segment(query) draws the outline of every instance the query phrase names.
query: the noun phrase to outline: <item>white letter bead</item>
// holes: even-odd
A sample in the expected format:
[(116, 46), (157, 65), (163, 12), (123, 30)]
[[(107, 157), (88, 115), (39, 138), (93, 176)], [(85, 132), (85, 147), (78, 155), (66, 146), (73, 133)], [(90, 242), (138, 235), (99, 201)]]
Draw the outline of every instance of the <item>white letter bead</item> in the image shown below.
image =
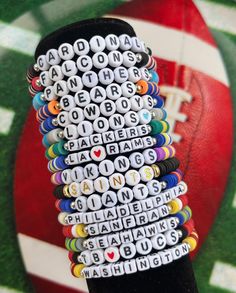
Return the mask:
[(160, 193), (161, 191), (161, 185), (159, 181), (154, 179), (155, 180), (152, 180), (147, 183), (147, 187), (149, 191), (149, 194), (152, 195), (156, 195)]
[(70, 110), (68, 115), (69, 117), (69, 119), (72, 123), (77, 124), (83, 121), (84, 119), (84, 113), (82, 109), (77, 107), (75, 108), (74, 108)]
[(126, 172), (125, 177), (126, 183), (131, 186), (133, 186), (137, 185), (140, 181), (140, 175), (138, 171), (134, 170), (130, 170)]
[(89, 103), (91, 104), (86, 105), (84, 109), (84, 115), (86, 118), (86, 119), (90, 120), (94, 120), (100, 116), (100, 109), (98, 105), (93, 103)]
[(125, 118), (120, 114), (114, 114), (110, 117), (109, 118), (109, 124), (111, 129), (114, 130), (118, 130), (123, 128), (125, 124)]
[(132, 50), (135, 52), (142, 52), (143, 50), (143, 46), (139, 38), (137, 37), (132, 37)]
[(57, 65), (53, 65), (55, 66), (50, 67), (49, 72), (49, 76), (51, 80), (55, 82), (58, 81), (62, 80), (64, 78), (64, 74), (62, 72), (61, 66)]
[(122, 66), (118, 67), (117, 66), (114, 70), (114, 77), (116, 82), (118, 83), (122, 83), (126, 81), (127, 81), (127, 80), (129, 76), (128, 72), (126, 68)]
[(68, 111), (75, 107), (75, 104), (74, 97), (70, 95), (67, 95), (63, 96), (60, 100), (60, 106), (61, 106), (63, 110)]
[(86, 55), (83, 55), (79, 57), (78, 58), (76, 62), (78, 68), (81, 72), (85, 72), (91, 70), (93, 65), (93, 63), (91, 57), (90, 57)]
[(168, 230), (170, 231), (166, 231), (164, 235), (165, 235), (167, 244), (168, 245), (172, 246), (178, 243), (179, 238), (178, 233), (176, 230)]
[(69, 116), (68, 112), (64, 111), (62, 111), (58, 114), (57, 119), (59, 126), (65, 127), (66, 126), (70, 124), (70, 120), (68, 116)]
[(97, 74), (93, 71), (86, 71), (82, 76), (82, 81), (84, 85), (85, 86), (91, 88), (95, 87), (98, 83), (98, 78)]
[(94, 67), (98, 68), (99, 69), (105, 68), (108, 64), (108, 56), (103, 52), (98, 52), (94, 54), (92, 58)]
[(90, 96), (92, 101), (96, 103), (100, 103), (106, 99), (106, 91), (103, 87), (99, 86), (95, 86), (97, 87), (93, 87), (90, 92)]
[(142, 184), (138, 184), (133, 187), (133, 192), (134, 196), (137, 200), (141, 200), (147, 198), (148, 194), (148, 189), (146, 185)]
[(40, 55), (37, 59), (37, 65), (38, 67), (41, 71), (48, 70), (50, 66), (47, 61), (46, 58), (46, 56), (44, 55)]
[(161, 259), (158, 253), (153, 254), (147, 256), (147, 257), (149, 261), (150, 265), (151, 268), (155, 268), (161, 266)]
[(136, 95), (132, 96), (130, 99), (131, 105), (131, 109), (134, 111), (138, 111), (142, 109), (143, 107), (143, 100), (140, 96)]
[(64, 61), (61, 67), (61, 70), (64, 75), (69, 77), (75, 75), (76, 75), (76, 74), (78, 70), (76, 66), (76, 63), (75, 62), (71, 60), (66, 60), (68, 61)]
[(84, 39), (79, 39), (75, 41), (73, 46), (74, 50), (74, 52), (78, 55), (84, 55), (88, 54), (90, 47), (89, 48), (89, 43)]
[(72, 139), (76, 139), (78, 138), (78, 134), (77, 127), (75, 125), (69, 124), (71, 125), (68, 125), (65, 127), (63, 132), (66, 139), (70, 140)]
[(115, 83), (113, 83), (109, 84), (106, 88), (106, 94), (108, 98), (112, 100), (116, 100), (120, 98), (122, 93), (122, 91), (120, 85), (119, 85)]
[(131, 259), (135, 256), (136, 252), (136, 248), (134, 244), (132, 243), (128, 243), (126, 244), (122, 244), (120, 247), (120, 255), (125, 259)]
[(133, 111), (131, 111), (127, 112), (124, 116), (125, 122), (125, 124), (129, 127), (137, 126), (139, 122), (139, 117), (137, 113)]
[(153, 248), (157, 250), (161, 250), (164, 249), (165, 245), (166, 247), (166, 239), (164, 235), (163, 234), (160, 234), (153, 236), (151, 239), (152, 244)]
[(112, 275), (112, 271), (111, 269), (112, 265), (110, 264), (104, 264), (100, 266), (101, 276), (105, 278), (106, 277), (111, 277)]
[(112, 167), (116, 169), (116, 171), (121, 172), (123, 173), (129, 169), (130, 163), (128, 158), (124, 156), (119, 156), (115, 158), (114, 163), (114, 167)]
[(123, 34), (119, 36), (120, 44), (120, 49), (125, 50), (123, 51), (129, 50), (132, 46), (132, 41), (130, 36), (126, 34)]
[(52, 81), (49, 76), (49, 72), (48, 71), (44, 71), (40, 73), (40, 83), (45, 87), (52, 85)]
[(117, 203), (117, 197), (115, 192), (111, 191), (106, 191), (108, 192), (103, 193), (101, 200), (102, 200), (102, 204), (106, 207), (112, 207), (116, 205)]
[(107, 117), (111, 116), (112, 115), (116, 112), (116, 106), (114, 102), (109, 100), (105, 100), (101, 103), (100, 108), (101, 114)]
[(79, 76), (75, 75), (76, 76), (71, 76), (67, 81), (67, 86), (70, 91), (74, 92), (78, 92), (78, 91), (82, 90), (83, 86), (83, 84), (81, 78)]
[(150, 164), (150, 165), (156, 162), (157, 158), (157, 155), (155, 151), (153, 150), (155, 149), (149, 149), (151, 148), (144, 150), (142, 154), (143, 154), (144, 158), (146, 164)]
[(86, 195), (91, 195), (94, 191), (93, 181), (88, 179), (84, 179), (80, 184), (80, 188), (82, 193)]
[(182, 255), (181, 248), (180, 250), (179, 246), (177, 246), (175, 247), (170, 250), (173, 258), (174, 260), (179, 259)]
[(106, 43), (103, 37), (97, 35), (97, 36), (92, 37), (89, 42), (91, 50), (96, 53), (97, 52), (103, 51), (105, 49), (106, 45)]
[(98, 167), (96, 164), (92, 163), (88, 164), (83, 168), (83, 173), (86, 178), (89, 179), (93, 180), (94, 179), (98, 177), (99, 176)]
[(115, 50), (119, 48), (120, 44), (119, 38), (115, 35), (114, 34), (110, 34), (105, 37), (106, 47), (109, 51)]
[(82, 263), (86, 265), (87, 266), (88, 266), (92, 265), (93, 261), (92, 263), (91, 255), (90, 251), (86, 250), (87, 251), (83, 251), (79, 254), (81, 255), (79, 256), (82, 261)]
[(137, 152), (133, 152), (129, 157), (130, 163), (133, 168), (139, 168), (143, 166), (144, 164), (144, 157), (141, 153)]
[(167, 251), (163, 251), (159, 252), (160, 257), (161, 257), (162, 262), (164, 265), (169, 263), (173, 261), (173, 258), (171, 253), (170, 250), (165, 250)]
[(116, 173), (112, 174), (109, 178), (109, 180), (111, 188), (118, 190), (118, 189), (122, 188), (125, 184), (125, 179), (123, 175), (119, 173)]
[(96, 191), (100, 193), (104, 193), (104, 192), (108, 191), (109, 187), (109, 182), (107, 178), (105, 177), (98, 177), (98, 178), (94, 180), (94, 187)]
[(91, 136), (89, 135), (93, 134), (93, 127), (91, 122), (85, 120), (85, 121), (80, 122), (77, 128), (78, 129), (78, 133), (79, 135), (84, 137), (87, 136)]
[(128, 98), (123, 97), (119, 98), (116, 102), (116, 106), (117, 112), (122, 113), (120, 114), (124, 114), (126, 113), (130, 110), (131, 106), (130, 100)]
[(97, 248), (105, 248), (109, 246), (108, 242), (108, 238), (106, 234), (105, 236), (96, 237), (95, 240), (96, 238), (96, 244)]
[(112, 70), (109, 68), (104, 68), (99, 71), (98, 76), (100, 82), (105, 85), (108, 85), (113, 82), (114, 78), (114, 74)]
[(154, 106), (154, 102), (153, 98), (149, 95), (145, 95), (143, 96), (142, 96), (144, 107), (144, 108), (148, 110), (152, 110), (153, 106)]
[(153, 179), (154, 175), (154, 173), (153, 169), (149, 166), (146, 165), (142, 167), (139, 170), (139, 171), (141, 179), (143, 182), (147, 182)]
[(104, 209), (104, 216), (106, 221), (108, 221), (113, 220), (117, 218), (117, 215), (116, 208), (114, 207), (108, 209)]
[(121, 52), (117, 51), (111, 51), (108, 55), (108, 61), (110, 66), (113, 67), (117, 67), (121, 65), (123, 61), (123, 56)]
[[(87, 200), (87, 207), (91, 210), (99, 210), (102, 206), (101, 199), (99, 195), (97, 194), (93, 194), (89, 196)], [(95, 188), (96, 190), (96, 187)]]
[(109, 247), (105, 249), (104, 254), (106, 261), (110, 262), (111, 263), (117, 262), (119, 260), (120, 256), (119, 249), (116, 247)]
[(135, 95), (136, 91), (136, 87), (134, 83), (130, 81), (127, 81), (121, 84), (122, 95), (125, 97), (133, 97), (131, 96)]
[(71, 171), (71, 179), (76, 182), (80, 182), (84, 179), (83, 168), (78, 166), (76, 167), (74, 167)]
[(137, 269), (136, 262), (133, 258), (133, 260), (128, 260), (124, 262), (124, 269), (126, 274), (131, 274), (137, 272)]
[(149, 72), (147, 68), (144, 67), (140, 69), (141, 74), (142, 78), (142, 80), (149, 81), (151, 77)]
[(134, 67), (130, 67), (128, 70), (128, 75), (129, 81), (136, 83), (136, 82), (140, 80), (142, 76), (141, 77), (141, 73), (139, 69), (139, 68), (132, 66)]
[(94, 131), (98, 133), (102, 133), (106, 132), (109, 128), (109, 123), (107, 119), (103, 117), (98, 117), (100, 118), (96, 118), (93, 123), (93, 127)]
[(119, 201), (120, 202), (124, 204), (129, 203), (133, 200), (133, 193), (131, 189), (126, 187), (124, 187), (119, 190), (118, 189), (117, 196), (117, 197)]
[(51, 65), (56, 65), (60, 63), (61, 59), (58, 54), (58, 51), (55, 49), (51, 49), (47, 51), (46, 56), (46, 61)]
[(110, 160), (104, 160), (100, 162), (99, 167), (99, 172), (104, 176), (109, 176), (114, 173), (115, 169), (113, 162)]
[(76, 197), (81, 196), (81, 192), (79, 183), (73, 182), (69, 185), (69, 192), (71, 196)]
[(58, 49), (58, 55), (59, 55), (61, 59), (65, 60), (69, 60), (73, 58), (74, 57), (74, 53), (73, 46), (71, 44), (67, 43), (63, 43), (63, 45), (62, 43)]
[(88, 208), (87, 204), (87, 200), (86, 197), (82, 196), (79, 196), (76, 200), (75, 202), (77, 210), (80, 212), (86, 212)]
[(139, 240), (136, 242), (136, 249), (138, 253), (142, 255), (146, 255), (149, 254), (152, 250), (152, 243), (150, 239), (146, 238)]
[(108, 242), (109, 246), (118, 246), (122, 243), (121, 242), (120, 238), (119, 233), (113, 233), (115, 234), (111, 234), (107, 236), (108, 238)]
[(53, 86), (49, 86), (45, 88), (44, 91), (44, 95), (46, 100), (48, 101), (57, 100), (57, 96), (55, 95)]
[(102, 264), (105, 260), (104, 256), (103, 251), (102, 249), (96, 249), (98, 250), (91, 251), (91, 258), (94, 264)]
[(123, 65), (126, 67), (131, 67), (135, 65), (137, 61), (136, 55), (131, 51), (125, 51), (123, 54)]
[(112, 272), (114, 276), (119, 276), (124, 275), (124, 273), (123, 262), (121, 263), (116, 263), (112, 265)]

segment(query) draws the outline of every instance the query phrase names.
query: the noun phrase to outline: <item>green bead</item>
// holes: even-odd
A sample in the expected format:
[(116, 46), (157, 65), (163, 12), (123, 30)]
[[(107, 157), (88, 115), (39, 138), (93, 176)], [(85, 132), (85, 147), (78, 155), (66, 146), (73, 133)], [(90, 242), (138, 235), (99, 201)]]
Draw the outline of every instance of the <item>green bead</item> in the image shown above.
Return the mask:
[(186, 211), (187, 214), (188, 212), (189, 220), (192, 216), (192, 211), (190, 207), (188, 206), (187, 206), (183, 209)]
[(64, 147), (65, 142), (63, 141), (61, 141), (53, 145), (53, 151), (56, 155), (60, 156), (58, 155), (64, 155), (68, 154), (68, 151), (65, 150)]
[(48, 151), (48, 149), (46, 149), (45, 153), (45, 157), (49, 160), (51, 160), (52, 159), (49, 154)]
[(148, 124), (150, 125), (152, 129), (150, 134), (153, 135), (161, 133), (163, 129), (163, 126), (159, 121), (155, 120), (150, 120), (152, 121)]

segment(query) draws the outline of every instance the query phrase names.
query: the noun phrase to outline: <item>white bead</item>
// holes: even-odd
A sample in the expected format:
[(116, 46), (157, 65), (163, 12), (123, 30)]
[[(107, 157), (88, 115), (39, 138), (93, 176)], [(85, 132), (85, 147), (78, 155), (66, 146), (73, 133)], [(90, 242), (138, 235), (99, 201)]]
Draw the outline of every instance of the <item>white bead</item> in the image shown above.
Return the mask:
[(173, 229), (173, 230), (166, 231), (164, 234), (166, 238), (167, 245), (172, 246), (178, 243), (179, 238), (178, 233), (177, 231)]
[(127, 138), (129, 139), (138, 137), (139, 135), (137, 128), (138, 127), (128, 127), (127, 129), (126, 127)]
[(123, 51), (129, 50), (132, 46), (132, 41), (130, 36), (126, 34), (123, 34), (119, 36), (120, 44), (120, 49), (125, 50)]
[(125, 51), (123, 54), (123, 65), (126, 67), (131, 67), (135, 65), (137, 61), (136, 55), (131, 51)]
[(164, 204), (164, 203), (163, 199), (161, 195), (156, 195), (158, 196), (153, 196), (152, 199), (154, 207), (158, 207)]
[(53, 65), (55, 66), (51, 66), (49, 70), (49, 78), (53, 81), (55, 82), (58, 81), (62, 80), (64, 77), (64, 73), (63, 75), (61, 66), (57, 65)]
[(105, 249), (104, 254), (105, 258), (108, 262), (113, 263), (118, 261), (120, 257), (119, 249), (116, 247), (109, 247)]
[(131, 230), (127, 230), (129, 231), (124, 231), (120, 232), (120, 238), (122, 243), (125, 244), (123, 243), (128, 243), (133, 242), (134, 238), (133, 240), (133, 236)]
[(111, 208), (109, 207), (114, 207), (117, 203), (117, 197), (115, 192), (108, 190), (110, 191), (108, 191), (104, 193), (103, 194), (101, 198), (102, 202), (102, 204), (106, 207)]
[(133, 236), (135, 241), (145, 238), (145, 232), (143, 227), (137, 227), (139, 228), (132, 229)]
[(91, 195), (94, 191), (93, 181), (88, 179), (84, 179), (80, 184), (80, 188), (82, 193), (86, 195)]
[(115, 83), (113, 83), (109, 84), (106, 88), (106, 94), (108, 98), (112, 100), (116, 100), (119, 99), (122, 93), (122, 91), (120, 85), (119, 85)]
[(48, 70), (50, 66), (47, 61), (46, 58), (46, 56), (44, 55), (40, 55), (37, 59), (37, 65), (38, 67), (41, 71)]
[(105, 68), (108, 64), (108, 56), (103, 52), (98, 52), (94, 54), (92, 58), (93, 63), (94, 67), (95, 67), (99, 69)]
[(99, 52), (104, 50), (106, 46), (106, 43), (103, 37), (97, 35), (93, 37), (92, 37), (89, 42), (91, 50), (94, 52)]
[(105, 177), (98, 177), (98, 178), (94, 180), (94, 187), (96, 191), (100, 193), (104, 193), (104, 192), (108, 191), (108, 190), (110, 186), (109, 187), (109, 182), (107, 178)]
[(113, 162), (110, 160), (103, 160), (99, 165), (99, 172), (104, 176), (109, 176), (114, 173), (115, 170)]
[(150, 74), (147, 68), (144, 67), (140, 69), (141, 75), (142, 76), (141, 79), (147, 81), (149, 81), (151, 77), (150, 78)]
[(134, 258), (134, 257), (136, 253), (136, 248), (134, 244), (132, 243), (125, 243), (127, 244), (122, 244), (120, 247), (120, 254), (123, 258), (127, 259), (131, 259)]
[(125, 179), (123, 175), (119, 173), (115, 173), (113, 174), (109, 177), (110, 187), (116, 190), (117, 190), (121, 188), (125, 185)]
[(125, 97), (129, 97), (128, 98), (133, 96), (134, 94), (135, 96), (136, 91), (136, 87), (134, 83), (129, 81), (127, 81), (121, 84), (122, 95)]
[(65, 127), (63, 132), (66, 139), (70, 140), (71, 139), (76, 139), (78, 138), (78, 134), (77, 127), (75, 125), (69, 124), (71, 125), (68, 125)]
[(81, 196), (81, 194), (80, 185), (78, 183), (74, 182), (72, 182), (69, 186), (69, 192), (72, 197), (76, 197)]
[(83, 168), (78, 166), (76, 167), (74, 167), (71, 171), (71, 176), (72, 180), (76, 182), (80, 182), (85, 178), (83, 172)]
[(114, 155), (119, 154), (119, 147), (117, 143), (114, 143), (106, 145), (106, 150), (108, 155)]
[(154, 106), (154, 102), (153, 98), (149, 95), (144, 95), (143, 97), (142, 95), (143, 103), (143, 107), (148, 110), (152, 110), (153, 106)]
[(74, 139), (76, 140), (69, 140), (66, 145), (67, 145), (68, 152), (69, 151), (78, 151), (79, 149), (78, 140)]
[[(133, 150), (132, 147), (131, 141), (127, 140), (128, 141), (121, 141), (119, 144), (120, 149), (120, 153), (124, 153), (131, 152)], [(119, 130), (122, 131), (123, 131), (123, 129)]]
[(60, 63), (61, 59), (58, 54), (58, 51), (55, 49), (51, 49), (47, 51), (46, 55), (46, 59), (47, 63), (49, 63), (51, 65), (56, 65)]
[(104, 144), (110, 143), (115, 141), (115, 136), (113, 131), (109, 131), (102, 133), (102, 139)]
[(82, 137), (77, 140), (78, 149), (80, 150), (91, 147), (91, 143), (90, 142), (89, 137)]
[(114, 34), (110, 34), (105, 37), (106, 47), (109, 51), (115, 50), (119, 48), (120, 44), (119, 38), (115, 35)]
[(139, 69), (140, 68), (138, 68), (134, 66), (132, 68), (131, 66), (128, 70), (128, 77), (129, 81), (133, 82), (135, 83), (141, 79), (141, 73)]
[(161, 259), (158, 253), (153, 254), (147, 256), (147, 257), (149, 261), (150, 265), (151, 268), (155, 268), (161, 266)]
[(108, 209), (104, 209), (104, 214), (105, 220), (109, 221), (112, 220), (116, 219), (117, 217), (117, 215), (116, 208), (114, 207)]
[(76, 76), (71, 76), (67, 81), (67, 86), (69, 90), (73, 92), (77, 92), (83, 89), (83, 85), (82, 81), (80, 77), (75, 75)]
[[(82, 215), (82, 223), (87, 224), (89, 224), (94, 223), (93, 214), (93, 212), (87, 212), (83, 214)], [(97, 232), (98, 234), (98, 228), (97, 224), (94, 224), (96, 234)], [(89, 238), (88, 240), (90, 240)]]
[(166, 244), (166, 239), (164, 235), (160, 233), (160, 234), (157, 235), (152, 237), (151, 240), (153, 248), (157, 250), (161, 250), (165, 248)]
[(58, 215), (58, 222), (63, 225), (67, 225), (66, 221), (65, 220), (66, 216), (70, 215), (69, 214), (65, 212), (60, 212)]
[(139, 136), (144, 136), (148, 134), (149, 134), (150, 131), (147, 125), (139, 125), (141, 126), (137, 126), (136, 128), (138, 132)]
[(61, 59), (65, 60), (69, 60), (73, 58), (74, 57), (74, 53), (73, 46), (71, 44), (67, 43), (64, 43), (60, 45), (58, 49), (58, 55), (59, 55)]
[(154, 145), (153, 138), (150, 136), (145, 136), (147, 137), (143, 137), (142, 140), (143, 144), (143, 148), (153, 147), (152, 146)]
[(135, 37), (132, 37), (132, 51), (137, 52), (141, 52), (143, 51), (143, 47), (141, 42), (139, 38)]
[(94, 264), (100, 264), (104, 263), (105, 259), (104, 257), (103, 250), (101, 249), (96, 249), (98, 250), (91, 251), (91, 258)]
[(117, 51), (111, 51), (110, 53), (109, 51), (108, 58), (108, 62), (111, 67), (118, 67), (122, 64), (123, 60), (123, 56), (121, 52)]
[(84, 115), (86, 119), (90, 120), (94, 120), (100, 116), (100, 110), (98, 105), (93, 103), (91, 103), (86, 106), (85, 105), (84, 111)]
[[(106, 230), (109, 229), (109, 224), (108, 222), (104, 223), (100, 223), (104, 221), (105, 221), (104, 213), (103, 210), (101, 210), (93, 212), (93, 214), (94, 222), (98, 222), (101, 224), (97, 227), (99, 227), (99, 230), (102, 235), (102, 231), (100, 231), (104, 228), (102, 228), (103, 226)], [(109, 230), (108, 232), (110, 232)]]
[(129, 207), (131, 214), (134, 214), (132, 215), (139, 213), (143, 212), (142, 211), (142, 207), (140, 202), (139, 201), (135, 201), (131, 203), (129, 203)]
[(80, 107), (84, 107), (89, 104), (91, 100), (90, 97), (89, 93), (87, 91), (83, 90), (80, 90), (82, 91), (78, 91), (75, 95), (74, 98), (74, 102)]
[(57, 119), (59, 126), (60, 126), (64, 127), (70, 124), (70, 120), (68, 116), (69, 116), (68, 113), (69, 112), (63, 111), (62, 111), (58, 114)]
[(49, 72), (47, 71), (43, 71), (42, 73), (41, 71), (39, 78), (40, 76), (40, 83), (45, 87), (52, 85), (52, 81), (49, 76)]
[(87, 203), (87, 198), (84, 196), (80, 196), (78, 197), (77, 197), (75, 201), (76, 207), (76, 209), (80, 212), (86, 212), (88, 208)]
[(117, 171), (123, 173), (129, 169), (130, 165), (129, 159), (127, 157), (123, 156), (119, 156), (115, 158), (114, 163), (114, 167), (116, 170)]
[(71, 171), (70, 169), (66, 169), (62, 171), (61, 176), (62, 182), (65, 184), (70, 184), (72, 181), (71, 175)]
[(106, 234), (105, 236), (96, 237), (95, 239), (96, 239), (97, 248), (105, 248), (109, 246), (108, 242), (108, 238)]
[(122, 66), (118, 67), (117, 66), (114, 70), (114, 78), (117, 83), (122, 83), (126, 81), (127, 81), (127, 80), (129, 76), (128, 72), (126, 68)]
[(182, 256), (182, 252), (179, 246), (177, 246), (171, 249), (170, 250), (171, 253), (174, 260), (178, 259)]
[(121, 243), (119, 233), (116, 233), (108, 235), (108, 242), (109, 246), (119, 246)]
[(154, 175), (154, 173), (153, 169), (149, 166), (146, 165), (144, 166), (139, 169), (139, 173), (142, 181), (145, 182), (147, 182), (153, 179)]
[(83, 172), (84, 176), (88, 179), (91, 179), (92, 180), (98, 177), (99, 176), (98, 167), (96, 164), (92, 163), (91, 163), (89, 164), (88, 164), (84, 167)]
[(114, 114), (109, 118), (109, 122), (110, 128), (114, 130), (121, 129), (124, 127), (125, 123), (125, 118), (120, 114)]
[(141, 153), (137, 152), (133, 152), (129, 157), (130, 162), (131, 166), (131, 167), (135, 168), (139, 168), (143, 166), (144, 164), (144, 157)]
[(140, 183), (140, 184), (135, 185), (133, 188), (133, 192), (134, 196), (137, 200), (141, 200), (147, 198), (148, 194), (148, 187), (147, 189), (146, 185)]
[(159, 181), (154, 179), (155, 180), (152, 180), (148, 182), (147, 183), (147, 187), (149, 191), (149, 194), (152, 195), (156, 195), (160, 193), (162, 188), (161, 189), (161, 185)]
[(124, 262), (124, 269), (126, 274), (132, 274), (137, 272), (136, 260), (135, 262), (134, 258), (133, 260), (128, 260)]
[(93, 128), (95, 132), (100, 133), (106, 132), (109, 128), (109, 123), (107, 119), (103, 117), (98, 117), (100, 118), (95, 119), (93, 123)]
[(139, 122), (139, 117), (137, 113), (133, 111), (131, 111), (127, 112), (124, 116), (125, 122), (126, 125), (130, 127), (137, 126)]
[(144, 227), (145, 232), (146, 236), (147, 237), (149, 238), (155, 236), (158, 232), (155, 224), (151, 224), (149, 225)]
[(100, 70), (98, 74), (99, 81), (104, 85), (107, 85), (113, 82), (114, 78), (114, 74), (112, 70), (109, 68), (104, 68)]
[(57, 100), (57, 96), (55, 95), (53, 86), (49, 86), (45, 88), (44, 91), (44, 95), (46, 100), (48, 101)]
[(74, 108), (70, 110), (68, 116), (69, 114), (69, 118), (72, 123), (77, 124), (84, 120), (84, 113), (82, 109), (77, 107), (75, 108)]
[(166, 220), (168, 228), (169, 229), (175, 229), (178, 225), (178, 223), (175, 217), (169, 217), (171, 218), (167, 218)]
[(66, 76), (70, 77), (71, 76), (76, 75), (76, 74), (78, 70), (76, 66), (76, 63), (72, 60), (67, 60), (66, 62), (65, 60), (61, 66), (62, 73)]
[(139, 123), (142, 124), (147, 124), (151, 121), (152, 117), (150, 111), (146, 109), (143, 109), (138, 112), (139, 119)]
[(131, 108), (131, 104), (129, 99), (124, 97), (119, 98), (116, 102), (116, 104), (117, 112), (118, 112), (122, 114), (123, 114), (127, 113), (130, 109)]
[(117, 197), (119, 201), (120, 202), (124, 204), (129, 203), (133, 200), (133, 193), (131, 189), (127, 187), (124, 187), (119, 190), (118, 189), (117, 196)]
[(159, 254), (161, 258), (162, 262), (164, 265), (169, 263), (173, 261), (173, 258), (171, 252), (168, 250), (164, 251), (159, 252)]
[(90, 96), (92, 101), (98, 103), (100, 103), (106, 99), (106, 91), (103, 87), (99, 86), (95, 86), (97, 87), (92, 88), (90, 92)]
[(95, 161), (100, 161), (104, 160), (106, 156), (106, 152), (104, 147), (102, 146), (94, 146), (91, 150), (91, 158)]
[(87, 205), (89, 209), (94, 211), (95, 210), (99, 210), (102, 206), (101, 199), (99, 195), (97, 194), (93, 194), (89, 196), (87, 200)]
[(130, 170), (126, 172), (125, 177), (126, 183), (131, 186), (133, 186), (137, 185), (140, 181), (140, 175), (138, 171), (134, 170)]
[(60, 100), (60, 105), (62, 108), (63, 109), (66, 111), (68, 111), (74, 107), (75, 107), (74, 97), (70, 95), (67, 95), (63, 96)]
[(97, 74), (93, 71), (89, 71), (85, 72), (82, 76), (82, 81), (84, 85), (85, 86), (91, 88), (95, 87), (98, 83), (98, 78)]
[(90, 136), (90, 139), (91, 145), (95, 145), (93, 146), (103, 144), (102, 135), (100, 134), (94, 134)]
[(84, 136), (89, 136), (93, 134), (93, 127), (91, 122), (85, 120), (85, 121), (80, 122), (77, 128), (78, 130), (78, 134), (81, 136), (86, 137)]
[(144, 158), (146, 164), (150, 164), (150, 165), (156, 162), (157, 158), (157, 155), (154, 149), (149, 148), (149, 149), (144, 150), (142, 154), (143, 154)]
[(136, 249), (138, 253), (142, 255), (146, 255), (150, 253), (152, 250), (152, 244), (151, 240), (147, 239), (149, 238), (143, 238), (145, 239), (138, 240), (136, 243)]
[(112, 115), (116, 112), (116, 105), (113, 101), (107, 100), (105, 100), (101, 103), (100, 108), (101, 114), (107, 117), (111, 116)]
[(82, 251), (80, 254), (80, 259), (81, 259), (83, 264), (87, 266), (89, 266), (93, 263), (91, 258), (91, 254), (90, 251), (86, 250), (87, 251)]
[(135, 95), (130, 98), (131, 105), (131, 109), (134, 111), (139, 111), (143, 108), (144, 102), (143, 104), (143, 99), (139, 96), (137, 95)]
[(88, 54), (90, 47), (89, 48), (89, 43), (84, 39), (79, 39), (75, 41), (73, 45), (74, 51), (77, 55), (84, 55)]
[(124, 273), (123, 262), (121, 263), (116, 263), (112, 265), (112, 272), (113, 276), (119, 276), (124, 275)]
[(141, 201), (142, 210), (144, 211), (147, 211), (153, 209), (154, 207), (154, 206), (153, 202), (151, 198), (148, 198)]
[(105, 278), (107, 277), (111, 277), (112, 275), (112, 265), (110, 264), (103, 264), (105, 265), (100, 265), (100, 268), (101, 276)]
[(78, 68), (81, 72), (86, 72), (92, 69), (93, 63), (91, 57), (90, 57), (86, 55), (83, 55), (79, 57), (78, 58), (76, 62), (76, 64)]
[(149, 269), (150, 267), (150, 265), (147, 257), (138, 257), (137, 259), (136, 257), (136, 262), (138, 271), (144, 271)]

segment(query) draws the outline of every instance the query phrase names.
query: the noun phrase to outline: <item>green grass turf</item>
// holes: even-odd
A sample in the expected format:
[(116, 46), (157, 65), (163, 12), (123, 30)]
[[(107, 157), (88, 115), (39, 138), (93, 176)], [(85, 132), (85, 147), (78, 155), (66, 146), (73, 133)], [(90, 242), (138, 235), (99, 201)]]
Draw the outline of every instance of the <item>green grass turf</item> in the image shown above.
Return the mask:
[[(0, 99), (0, 106), (17, 110), (10, 133), (6, 136), (0, 135), (0, 166), (1, 170), (0, 181), (1, 190), (0, 203), (1, 210), (0, 217), (0, 285), (4, 285), (21, 290), (24, 292), (32, 292), (32, 289), (27, 279), (22, 263), (17, 243), (14, 219), (13, 192), (12, 180), (14, 175), (15, 152), (22, 127), (31, 103), (30, 99), (27, 95), (27, 86), (25, 80), (25, 68), (32, 60), (32, 58), (15, 52), (0, 49), (0, 62), (1, 66), (0, 75), (0, 90), (1, 94)], [(232, 208), (232, 203), (235, 190), (234, 183), (236, 179), (235, 174), (236, 159), (234, 155), (233, 166), (229, 179), (229, 183), (221, 209), (214, 226), (206, 242), (200, 252), (194, 263), (194, 267), (199, 287), (201, 293), (222, 293), (227, 291), (209, 286), (209, 279), (215, 259), (236, 265), (236, 255), (234, 243), (236, 239), (235, 230), (233, 225), (236, 214), (236, 210)], [(85, 6), (79, 11), (75, 11), (69, 15), (65, 15), (62, 19), (51, 23), (46, 20), (37, 8), (38, 6), (48, 2), (43, 0), (11, 1), (1, 1), (0, 10), (1, 20), (9, 22), (31, 9), (41, 25), (40, 33), (43, 35), (61, 26), (80, 19), (99, 16), (119, 4), (122, 1), (96, 1), (96, 11), (89, 6)], [(232, 84), (232, 90), (234, 97), (234, 104), (236, 100), (236, 86), (233, 82), (236, 76), (236, 63), (234, 57), (236, 42), (236, 37), (217, 31), (213, 31), (214, 35), (223, 54)], [(220, 2), (224, 4), (236, 6), (232, 1), (214, 0), (214, 2)], [(3, 63), (1, 58), (3, 51), (5, 51)]]

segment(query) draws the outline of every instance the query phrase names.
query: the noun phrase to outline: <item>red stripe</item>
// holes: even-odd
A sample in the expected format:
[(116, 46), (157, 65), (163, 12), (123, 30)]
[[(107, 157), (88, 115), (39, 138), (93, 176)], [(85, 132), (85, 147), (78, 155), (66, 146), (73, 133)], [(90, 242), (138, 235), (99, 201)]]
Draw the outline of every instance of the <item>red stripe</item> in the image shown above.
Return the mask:
[[(133, 0), (120, 6), (111, 13), (113, 14), (120, 15), (139, 19), (144, 20), (155, 23), (175, 29), (183, 31), (193, 35), (202, 40), (214, 46), (216, 46), (215, 42), (208, 29), (206, 24), (203, 19), (200, 13), (194, 3), (190, 0), (148, 0)], [(154, 36), (157, 40), (158, 43), (158, 36)]]

